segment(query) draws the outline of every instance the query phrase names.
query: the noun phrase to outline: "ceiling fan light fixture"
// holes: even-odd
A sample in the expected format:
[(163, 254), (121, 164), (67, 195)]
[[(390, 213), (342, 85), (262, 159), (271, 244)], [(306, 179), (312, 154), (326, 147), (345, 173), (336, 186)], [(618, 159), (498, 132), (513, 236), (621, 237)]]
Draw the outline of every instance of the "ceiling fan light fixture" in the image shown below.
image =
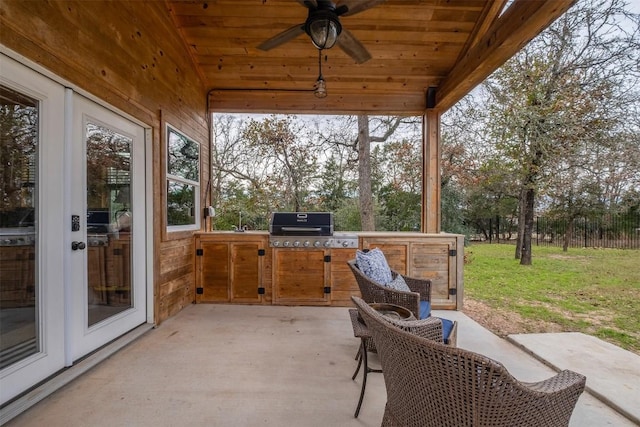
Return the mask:
[(310, 37), (315, 47), (321, 50), (324, 49), (329, 49), (334, 46), (342, 30), (342, 27), (335, 13), (328, 11), (316, 11), (310, 14), (305, 24), (305, 30)]

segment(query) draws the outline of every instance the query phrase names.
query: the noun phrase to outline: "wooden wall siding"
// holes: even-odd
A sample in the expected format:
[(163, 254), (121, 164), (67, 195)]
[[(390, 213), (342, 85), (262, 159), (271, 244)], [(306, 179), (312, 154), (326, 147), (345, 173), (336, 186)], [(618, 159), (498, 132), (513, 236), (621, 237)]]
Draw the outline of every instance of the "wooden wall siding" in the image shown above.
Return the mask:
[(206, 89), (184, 43), (175, 27), (166, 3), (161, 1), (2, 1), (0, 3), (0, 41), (4, 46), (37, 63), (81, 90), (85, 91), (144, 123), (151, 129), (153, 174), (154, 202), (154, 301), (155, 319), (158, 324), (194, 300), (193, 265), (193, 242), (190, 236), (171, 236), (161, 239), (165, 228), (163, 192), (165, 185), (161, 125), (163, 117), (171, 117), (171, 124), (201, 143), (202, 170), (201, 192), (205, 191), (208, 174), (208, 137), (206, 117)]

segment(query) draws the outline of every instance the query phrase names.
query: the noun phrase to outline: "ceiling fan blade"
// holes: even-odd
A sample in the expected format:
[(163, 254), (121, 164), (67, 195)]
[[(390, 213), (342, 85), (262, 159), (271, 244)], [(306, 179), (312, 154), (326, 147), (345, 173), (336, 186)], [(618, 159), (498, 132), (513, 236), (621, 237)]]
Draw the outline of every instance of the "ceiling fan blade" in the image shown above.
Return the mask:
[(304, 24), (298, 24), (292, 27), (261, 43), (257, 48), (264, 51), (267, 51), (279, 46), (305, 33), (304, 28)]
[(343, 28), (341, 33), (337, 40), (337, 45), (345, 52), (351, 57), (359, 64), (363, 63), (372, 58), (370, 54), (362, 43), (355, 38), (352, 33), (347, 30)]
[(371, 8), (386, 1), (384, 0), (344, 0), (339, 3), (338, 8), (346, 6), (347, 10), (346, 12), (340, 13), (340, 16), (350, 16), (361, 12)]

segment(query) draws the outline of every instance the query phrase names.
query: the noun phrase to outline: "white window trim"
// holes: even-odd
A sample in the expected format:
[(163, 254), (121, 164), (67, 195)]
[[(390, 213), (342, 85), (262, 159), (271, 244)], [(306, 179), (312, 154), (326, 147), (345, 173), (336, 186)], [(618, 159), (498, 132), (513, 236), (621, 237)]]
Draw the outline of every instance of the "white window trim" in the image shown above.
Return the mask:
[[(165, 157), (165, 174), (164, 187), (165, 197), (164, 210), (167, 226), (166, 225), (167, 232), (175, 232), (199, 230), (201, 226), (201, 204), (200, 200), (201, 176), (202, 172), (201, 163), (201, 143), (195, 139), (190, 137), (167, 122), (165, 125), (165, 139), (164, 143), (166, 148)], [(191, 180), (175, 175), (169, 173), (169, 134), (173, 132), (190, 141), (198, 145), (198, 159), (197, 163), (198, 169), (198, 181)], [(194, 186), (194, 211), (195, 223), (186, 225), (168, 225), (168, 191), (167, 184), (169, 180)]]

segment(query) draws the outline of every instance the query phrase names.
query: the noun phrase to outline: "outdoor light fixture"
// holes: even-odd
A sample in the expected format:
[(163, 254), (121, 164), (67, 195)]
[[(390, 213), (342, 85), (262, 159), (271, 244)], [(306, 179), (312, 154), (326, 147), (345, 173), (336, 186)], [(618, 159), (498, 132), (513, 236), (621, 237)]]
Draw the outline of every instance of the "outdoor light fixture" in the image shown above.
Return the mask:
[(327, 96), (326, 83), (322, 75), (322, 51), (323, 50), (319, 49), (319, 75), (315, 85), (314, 95), (318, 98), (324, 98)]
[(342, 30), (342, 27), (334, 10), (317, 10), (310, 12), (304, 27), (305, 31), (311, 38), (313, 43), (319, 50), (332, 48), (335, 44)]
[(340, 16), (351, 16), (369, 9), (385, 1), (386, 0), (341, 0), (340, 5), (336, 6), (333, 0), (298, 0), (297, 2), (309, 10), (305, 21), (288, 28), (275, 35), (261, 43), (257, 48), (264, 51), (268, 51), (292, 40), (304, 33), (310, 37), (313, 44), (318, 50), (331, 49), (336, 44), (359, 65), (373, 58), (365, 47), (356, 37), (343, 27), (340, 20)]
[(315, 89), (314, 93), (317, 98), (325, 98), (327, 95), (326, 86), (326, 82), (322, 77), (321, 74), (315, 84)]

